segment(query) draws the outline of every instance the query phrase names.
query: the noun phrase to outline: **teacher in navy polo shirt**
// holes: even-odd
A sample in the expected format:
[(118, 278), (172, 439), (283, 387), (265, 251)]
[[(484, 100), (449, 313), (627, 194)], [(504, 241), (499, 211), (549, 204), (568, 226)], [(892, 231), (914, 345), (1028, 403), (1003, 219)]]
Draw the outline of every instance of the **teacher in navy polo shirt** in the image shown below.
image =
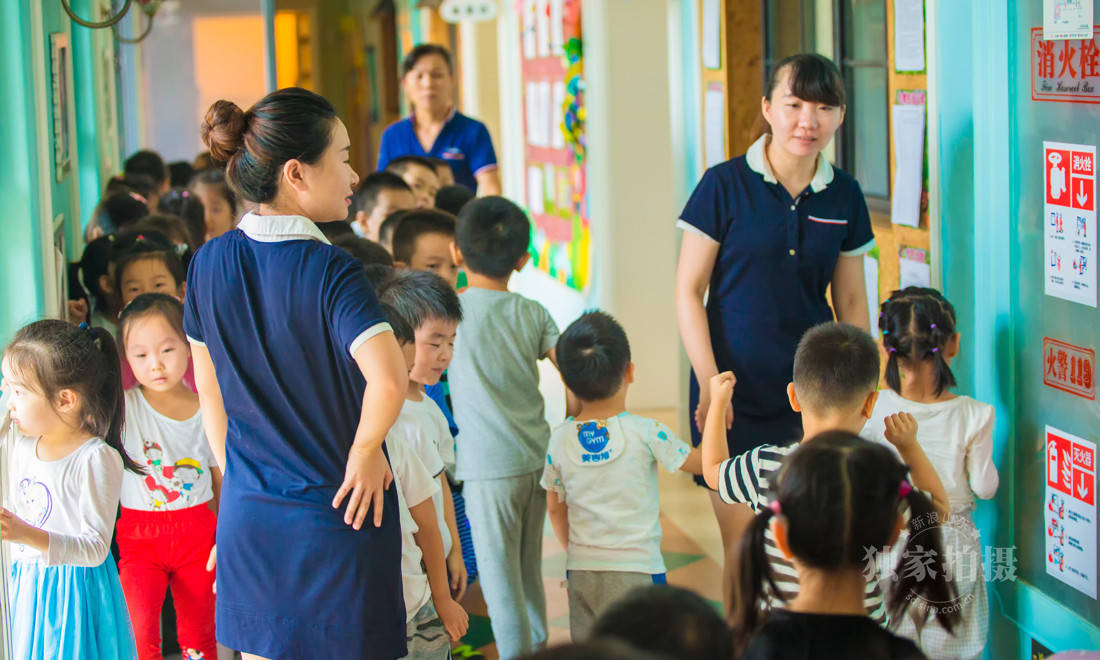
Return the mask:
[(436, 44), (422, 44), (412, 49), (405, 58), (402, 68), (403, 87), (412, 108), (411, 116), (389, 125), (382, 135), (377, 170), (384, 170), (389, 162), (399, 157), (411, 155), (441, 159), (450, 165), (456, 182), (481, 195), (500, 195), (501, 189), (496, 156), (490, 136), (484, 124), (457, 111), (454, 106), (455, 82), (452, 57), (447, 49)]
[[(845, 118), (845, 85), (834, 63), (819, 55), (801, 53), (779, 62), (766, 83), (761, 105), (767, 131), (743, 155), (710, 168), (701, 179), (682, 212), (678, 225), (683, 231), (676, 286), (677, 317), (682, 340), (691, 363), (690, 404), (693, 412), (692, 441), (698, 445), (710, 398), (709, 381), (717, 372), (732, 371), (737, 378), (732, 404), (726, 412), (727, 438), (731, 457), (767, 443), (784, 445), (801, 439), (801, 416), (792, 410), (787, 395), (797, 345), (806, 329), (835, 319), (866, 329), (869, 325), (862, 256), (875, 245), (870, 218), (860, 186), (851, 175), (832, 166), (822, 154)], [(747, 507), (724, 505), (714, 492), (711, 498), (727, 549), (734, 547), (751, 516)], [(825, 296), (831, 284), (832, 309)]]

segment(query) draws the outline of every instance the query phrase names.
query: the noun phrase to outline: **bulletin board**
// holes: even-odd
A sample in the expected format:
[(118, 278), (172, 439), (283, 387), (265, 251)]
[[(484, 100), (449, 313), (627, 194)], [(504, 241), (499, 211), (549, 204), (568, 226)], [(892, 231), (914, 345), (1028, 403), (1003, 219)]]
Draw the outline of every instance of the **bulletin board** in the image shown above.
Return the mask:
[[(744, 153), (759, 134), (761, 88), (763, 83), (763, 18), (762, 3), (757, 0), (696, 0), (699, 15), (700, 111), (699, 124), (702, 128), (700, 135), (702, 166), (708, 167), (729, 159), (731, 155)], [(728, 34), (737, 34), (737, 39), (729, 40)]]
[[(877, 300), (869, 300), (872, 309), (871, 320), (878, 317), (878, 303), (888, 298), (891, 293), (905, 284), (930, 280), (934, 262), (940, 255), (932, 253), (929, 224), (929, 204), (930, 200), (927, 117), (927, 44), (922, 33), (925, 68), (919, 71), (898, 71), (896, 57), (896, 10), (912, 12), (924, 7), (915, 7), (908, 0), (887, 0), (887, 35), (889, 128), (891, 191), (892, 202), (897, 203), (899, 192), (896, 187), (899, 162), (899, 135), (896, 131), (894, 106), (924, 106), (925, 113), (920, 170), (920, 187), (916, 226), (893, 223), (892, 208), (872, 209), (871, 214), (877, 247), (868, 256), (877, 260)], [(912, 16), (901, 16), (904, 25)], [(912, 39), (914, 35), (910, 34), (901, 37)]]
[(586, 177), (585, 84), (583, 73), (583, 36), (581, 22), (581, 0), (522, 0), (520, 21), (521, 85), (523, 90), (526, 206), (532, 221), (531, 256), (535, 266), (569, 287), (582, 292), (589, 283), (591, 238)]

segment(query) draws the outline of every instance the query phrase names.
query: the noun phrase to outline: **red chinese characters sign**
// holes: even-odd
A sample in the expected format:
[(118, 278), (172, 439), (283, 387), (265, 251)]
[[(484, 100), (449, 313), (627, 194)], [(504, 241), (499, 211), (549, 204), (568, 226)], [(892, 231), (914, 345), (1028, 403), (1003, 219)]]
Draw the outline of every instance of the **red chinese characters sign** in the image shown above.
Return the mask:
[(1095, 26), (1093, 39), (1047, 40), (1042, 39), (1042, 28), (1033, 28), (1031, 32), (1031, 71), (1032, 101), (1045, 101), (1085, 103), (1100, 103), (1100, 32), (1100, 26)]
[(1095, 356), (1094, 351), (1049, 338), (1043, 338), (1043, 375), (1044, 384), (1091, 400), (1095, 400)]

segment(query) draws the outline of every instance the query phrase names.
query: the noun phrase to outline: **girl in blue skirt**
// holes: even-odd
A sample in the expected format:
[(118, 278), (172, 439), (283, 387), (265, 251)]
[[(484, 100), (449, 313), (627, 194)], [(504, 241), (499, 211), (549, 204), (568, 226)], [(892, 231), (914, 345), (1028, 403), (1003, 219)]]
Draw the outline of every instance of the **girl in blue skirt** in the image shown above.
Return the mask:
[(41, 320), (22, 328), (4, 352), (2, 362), (3, 386), (9, 399), (7, 407), (16, 432), (7, 434), (7, 489), (0, 515), (0, 536), (11, 545), (12, 564), (9, 591), (14, 658), (21, 658), (136, 659), (134, 638), (110, 545), (124, 469), (142, 471), (123, 451), (121, 441), (124, 406), (119, 357), (109, 332), (82, 324), (79, 328), (58, 320)]

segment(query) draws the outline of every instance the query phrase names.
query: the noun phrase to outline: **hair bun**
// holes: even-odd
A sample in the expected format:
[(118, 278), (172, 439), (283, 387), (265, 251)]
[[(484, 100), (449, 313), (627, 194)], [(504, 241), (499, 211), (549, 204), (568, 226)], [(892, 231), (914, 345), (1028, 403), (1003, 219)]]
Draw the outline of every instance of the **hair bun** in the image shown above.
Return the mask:
[(245, 114), (237, 104), (226, 100), (219, 100), (210, 107), (205, 116), (200, 127), (200, 135), (203, 142), (209, 149), (212, 157), (219, 162), (225, 163), (242, 148), (246, 127)]

